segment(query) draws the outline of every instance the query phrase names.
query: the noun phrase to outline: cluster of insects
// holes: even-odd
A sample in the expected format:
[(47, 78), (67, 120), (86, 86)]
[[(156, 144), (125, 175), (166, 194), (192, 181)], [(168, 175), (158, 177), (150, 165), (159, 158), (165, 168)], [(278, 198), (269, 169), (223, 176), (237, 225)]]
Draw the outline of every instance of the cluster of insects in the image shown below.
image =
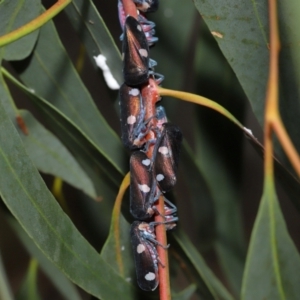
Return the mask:
[[(123, 71), (124, 82), (120, 88), (120, 104), (122, 140), (123, 144), (132, 151), (130, 159), (130, 211), (135, 220), (131, 227), (131, 241), (134, 254), (137, 276), (137, 281), (140, 288), (146, 291), (154, 291), (158, 285), (158, 264), (161, 263), (155, 246), (168, 248), (167, 244), (163, 245), (156, 240), (155, 226), (162, 223), (154, 222), (155, 214), (163, 215), (166, 230), (174, 229), (178, 219), (175, 214), (178, 208), (164, 197), (164, 210), (163, 214), (159, 212), (155, 205), (159, 198), (172, 189), (176, 182), (176, 172), (178, 164), (178, 156), (182, 139), (182, 133), (178, 127), (168, 122), (164, 108), (156, 103), (161, 100), (157, 87), (163, 81), (163, 76), (154, 72), (154, 67), (158, 64), (153, 60), (149, 58), (149, 47), (159, 40), (155, 36), (155, 24), (147, 19), (145, 15), (148, 12), (155, 12), (158, 8), (158, 0), (119, 0), (118, 6), (120, 23), (123, 30), (122, 39)], [(128, 14), (124, 8), (129, 1), (134, 3), (136, 12), (135, 17)]]

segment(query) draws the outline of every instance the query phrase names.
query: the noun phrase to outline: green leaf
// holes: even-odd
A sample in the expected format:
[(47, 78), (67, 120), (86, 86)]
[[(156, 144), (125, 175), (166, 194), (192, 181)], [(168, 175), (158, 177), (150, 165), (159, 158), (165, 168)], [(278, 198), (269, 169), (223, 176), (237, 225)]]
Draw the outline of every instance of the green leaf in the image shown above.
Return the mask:
[[(268, 2), (262, 2), (248, 1), (242, 4), (237, 0), (226, 2), (198, 0), (194, 0), (196, 7), (217, 41), (221, 50), (234, 71), (252, 106), (253, 110), (261, 125), (263, 125), (265, 104), (265, 99), (269, 68), (269, 25)], [(289, 1), (289, 4), (284, 1), (278, 1), (279, 23), (281, 37), (280, 70), (280, 108), (284, 123), (298, 150), (300, 150), (300, 93), (297, 81), (294, 77), (295, 74), (299, 74), (300, 64), (300, 55), (298, 48), (299, 33), (296, 24), (298, 24), (299, 6), (298, 1)]]
[(228, 169), (214, 148), (209, 139), (205, 134), (201, 127), (197, 128), (198, 134), (196, 140), (196, 159), (195, 164), (199, 169), (209, 187), (214, 203), (216, 228), (215, 247), (223, 269), (228, 279), (236, 294), (240, 293), (241, 284), (244, 267), (244, 261), (246, 253), (245, 238), (242, 230), (243, 226), (241, 212), (239, 197), (235, 183)]
[(105, 244), (102, 249), (101, 253), (101, 257), (107, 262), (124, 278), (129, 282), (133, 281), (132, 274), (136, 273), (135, 272), (135, 267), (133, 262), (132, 247), (130, 241), (129, 235), (130, 231), (130, 226), (121, 214), (119, 221), (120, 237), (118, 241), (119, 245), (121, 248), (121, 267), (118, 263), (115, 250), (117, 246), (115, 236), (114, 237), (115, 229), (115, 225), (112, 221), (109, 235)]
[(175, 300), (186, 300), (190, 299), (193, 294), (196, 290), (196, 285), (192, 284), (186, 288), (182, 291), (180, 293), (172, 294), (172, 299)]
[(0, 299), (7, 300), (13, 300), (13, 298), (12, 294), (6, 274), (3, 264), (1, 255), (1, 251), (0, 253)]
[(16, 131), (1, 105), (0, 106), (0, 170), (6, 175), (0, 177), (0, 195), (7, 206), (29, 235), (46, 256), (51, 261), (75, 283), (91, 294), (102, 299), (132, 299), (133, 288), (107, 264), (80, 234), (70, 220), (62, 210), (46, 187), (38, 172), (32, 164), (23, 147), (20, 139)]
[[(36, 258), (38, 262), (40, 267), (52, 282), (54, 285), (65, 299), (74, 300), (80, 300), (81, 298), (76, 288), (56, 266), (50, 262), (36, 245), (32, 241), (21, 227), (15, 220), (11, 218), (7, 218), (10, 225), (12, 227), (24, 246), (25, 246), (28, 252), (32, 257)], [(27, 299), (32, 299), (28, 297)]]
[(19, 128), (19, 133), (22, 139), (27, 152), (35, 165), (41, 172), (47, 173), (59, 177), (68, 183), (83, 191), (91, 197), (96, 199), (96, 192), (91, 181), (68, 150), (64, 146), (52, 133), (47, 130), (34, 118), (30, 112), (21, 109), (19, 112), (23, 119), (28, 129), (29, 135), (24, 135)]
[(25, 69), (17, 68), (22, 81), (39, 96), (45, 99), (70, 119), (98, 146), (101, 153), (115, 168), (121, 174), (125, 174), (126, 164), (123, 156), (119, 154), (125, 151), (119, 138), (116, 134), (109, 126), (98, 110), (89, 93), (77, 73), (59, 39), (52, 22), (49, 22), (41, 28), (39, 38), (33, 54)]
[[(0, 17), (1, 23), (0, 32), (0, 36), (4, 35), (18, 28), (32, 20), (38, 16), (41, 12), (41, 0), (28, 0), (24, 1), (14, 0), (2, 0), (0, 3)], [(1, 55), (4, 59), (9, 60), (19, 60), (23, 59), (28, 56), (31, 52), (34, 46), (38, 36), (39, 30), (36, 30), (30, 34), (2, 48), (1, 49)]]
[(241, 299), (294, 299), (298, 299), (300, 291), (300, 275), (299, 271), (300, 267), (300, 256), (295, 246), (288, 233), (285, 222), (280, 209), (274, 186), (273, 179), (267, 178), (265, 184), (262, 198), (259, 209), (252, 232), (244, 273)]
[[(5, 82), (0, 74), (0, 94), (3, 105), (5, 108), (12, 121), (15, 125), (24, 143), (27, 152), (35, 165), (41, 172), (62, 178), (66, 182), (83, 191), (93, 198), (96, 198), (96, 193), (91, 181), (84, 172), (70, 153), (65, 147), (52, 133), (47, 130), (34, 118), (30, 112), (23, 110), (17, 110), (12, 99)], [(16, 121), (16, 115), (21, 115), (27, 127), (29, 134), (25, 135), (20, 129)]]
[(194, 266), (202, 281), (202, 282), (197, 284), (199, 290), (200, 288), (203, 299), (229, 299), (233, 300), (233, 298), (226, 289), (209, 268), (206, 264), (204, 260), (199, 253), (192, 244), (187, 237), (182, 231), (177, 231), (174, 235), (176, 240), (192, 264)]
[(33, 300), (39, 300), (41, 299), (39, 293), (38, 294), (37, 278), (38, 264), (37, 260), (33, 259), (31, 259), (28, 268), (27, 273), (21, 287), (16, 296), (16, 300), (24, 300), (28, 299)]
[[(115, 187), (117, 187), (122, 178), (119, 172), (107, 161), (106, 157), (103, 157), (100, 150), (90, 138), (84, 133), (67, 117), (59, 111), (47, 101), (37, 95), (20, 83), (6, 71), (3, 71), (5, 75), (14, 84), (29, 96), (38, 109), (44, 120), (48, 122), (48, 125), (60, 140), (63, 141), (67, 148), (71, 150), (76, 160), (83, 168), (93, 182), (99, 196), (104, 197), (115, 195)], [(110, 193), (114, 187), (114, 194)]]
[(122, 62), (120, 53), (112, 37), (101, 16), (92, 1), (88, 0), (74, 0), (71, 5), (66, 7), (65, 11), (86, 49), (89, 57), (96, 68), (98, 68), (93, 57), (99, 55), (100, 53), (107, 58), (107, 63), (114, 77), (120, 85), (124, 81), (122, 73)]

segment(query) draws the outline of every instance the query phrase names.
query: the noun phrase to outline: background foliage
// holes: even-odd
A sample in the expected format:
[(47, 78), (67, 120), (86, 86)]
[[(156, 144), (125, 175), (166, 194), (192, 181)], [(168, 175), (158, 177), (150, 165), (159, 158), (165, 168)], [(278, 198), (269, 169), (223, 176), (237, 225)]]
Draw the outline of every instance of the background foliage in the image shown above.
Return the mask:
[[(103, 299), (124, 299), (157, 298), (156, 293), (141, 296), (135, 284), (135, 276), (128, 233), (132, 219), (129, 214), (127, 194), (124, 200), (121, 221), (121, 240), (124, 269), (121, 273), (115, 257), (115, 245), (110, 228), (112, 208), (121, 180), (128, 170), (128, 153), (121, 144), (117, 102), (118, 93), (108, 89), (92, 57), (104, 53), (115, 78), (121, 83), (120, 29), (117, 14), (117, 1), (92, 1), (74, 0), (64, 11), (37, 31), (7, 46), (0, 48), (0, 60), (3, 66), (0, 78), (0, 216), (0, 299), (88, 299), (92, 296)], [(262, 157), (234, 125), (213, 111), (164, 97), (163, 103), (171, 121), (181, 126), (185, 138), (180, 164), (178, 184), (170, 198), (176, 203), (180, 221), (176, 230), (170, 234), (171, 285), (174, 299), (295, 299), (299, 294), (299, 220), (300, 182), (287, 171), (294, 173), (277, 142), (276, 154), (284, 166), (276, 168), (276, 193), (270, 183), (263, 193)], [(268, 2), (212, 1), (197, 0), (191, 1), (161, 0), (159, 11), (148, 17), (155, 22), (159, 42), (151, 51), (151, 57), (158, 62), (157, 72), (165, 75), (164, 87), (192, 92), (213, 99), (225, 107), (262, 141), (265, 95), (269, 67)], [(280, 110), (283, 120), (295, 146), (300, 152), (300, 101), (299, 84), (300, 56), (298, 51), (300, 6), (296, 0), (279, 3), (279, 20), (282, 48), (280, 55)], [(1, 36), (26, 23), (43, 12), (42, 3), (47, 9), (54, 1), (27, 0), (21, 3), (16, 0), (2, 0), (0, 4)], [(26, 135), (16, 121), (17, 115), (22, 117), (28, 130)]]

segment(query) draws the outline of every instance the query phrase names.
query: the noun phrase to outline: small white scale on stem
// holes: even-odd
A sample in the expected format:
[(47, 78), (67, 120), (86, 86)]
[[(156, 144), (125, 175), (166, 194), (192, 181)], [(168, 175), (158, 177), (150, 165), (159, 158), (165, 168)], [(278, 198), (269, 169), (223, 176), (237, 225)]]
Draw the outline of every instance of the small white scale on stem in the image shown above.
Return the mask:
[(99, 56), (93, 56), (95, 60), (97, 66), (103, 71), (103, 75), (106, 82), (106, 83), (110, 89), (115, 90), (119, 89), (121, 87), (113, 76), (107, 64), (106, 65), (106, 60), (107, 60), (105, 56), (101, 54), (97, 55)]

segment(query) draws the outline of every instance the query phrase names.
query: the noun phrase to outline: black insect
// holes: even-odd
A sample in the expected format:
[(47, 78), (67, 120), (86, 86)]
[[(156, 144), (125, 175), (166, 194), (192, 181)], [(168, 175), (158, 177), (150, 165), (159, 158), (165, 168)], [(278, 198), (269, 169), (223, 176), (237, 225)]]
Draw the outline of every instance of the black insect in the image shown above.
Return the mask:
[(133, 0), (133, 1), (136, 5), (138, 10), (139, 10), (145, 13), (154, 12), (158, 9), (159, 3), (159, 1), (157, 0)]
[(151, 161), (143, 151), (137, 151), (133, 152), (130, 158), (130, 211), (133, 217), (140, 220), (148, 220), (155, 213), (152, 207), (154, 202), (158, 199), (157, 194), (157, 185), (152, 173), (151, 166)]
[(179, 154), (182, 140), (182, 134), (178, 126), (174, 125), (170, 123), (163, 123), (163, 128), (161, 134), (156, 143), (153, 158), (154, 169), (155, 177), (160, 189), (163, 193), (168, 191), (175, 185), (176, 181), (176, 173), (178, 165), (179, 158)]
[(160, 263), (159, 257), (155, 246), (159, 245), (166, 249), (169, 246), (164, 246), (159, 243), (156, 239), (154, 232), (154, 226), (158, 223), (150, 223), (135, 221), (132, 225), (130, 234), (136, 269), (137, 278), (137, 282), (140, 288), (146, 291), (154, 291), (157, 287), (159, 283), (158, 274), (158, 263)]
[(140, 89), (131, 87), (125, 84), (123, 84), (120, 88), (119, 96), (121, 121), (121, 138), (124, 145), (130, 149), (134, 149), (142, 147), (145, 142), (143, 139), (147, 133), (147, 122), (144, 120), (145, 116), (145, 108), (142, 99)]
[(131, 16), (127, 16), (124, 26), (124, 31), (123, 46), (122, 50), (123, 54), (123, 72), (124, 80), (127, 85), (134, 86), (140, 85), (144, 83), (148, 80), (149, 76), (149, 48), (148, 44), (147, 39), (141, 25), (135, 18)]

